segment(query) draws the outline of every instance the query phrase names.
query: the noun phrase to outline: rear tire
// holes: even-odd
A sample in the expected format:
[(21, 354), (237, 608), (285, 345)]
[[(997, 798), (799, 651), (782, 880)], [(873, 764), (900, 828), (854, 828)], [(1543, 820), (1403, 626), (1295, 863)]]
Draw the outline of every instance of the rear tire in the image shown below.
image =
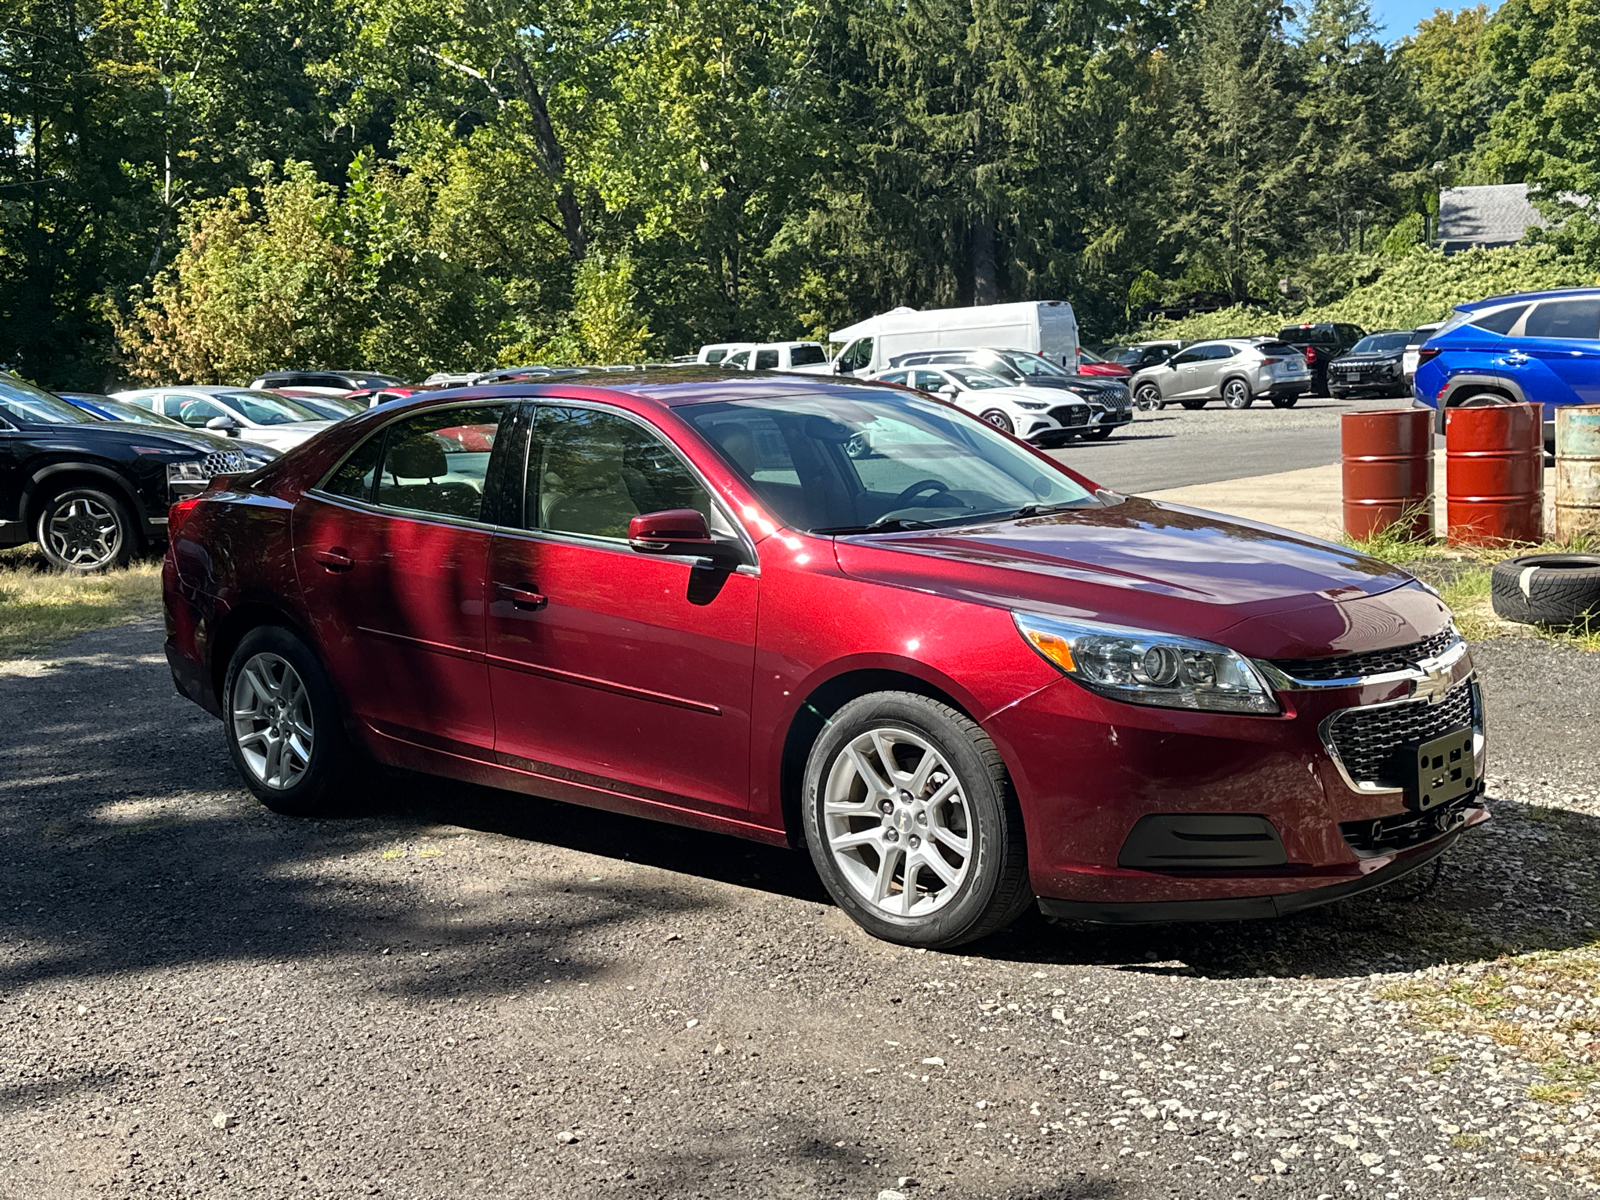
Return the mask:
[(802, 794), (802, 819), (808, 848), (821, 880), (840, 907), (871, 935), (903, 945), (941, 950), (978, 939), (1011, 923), (1032, 901), (1022, 820), (1001, 755), (981, 727), (955, 709), (926, 697), (904, 692), (879, 692), (849, 702), (833, 715), (808, 755)]
[(1203, 409), (1209, 401), (1202, 399), (1200, 400), (1184, 400), (1180, 402), (1184, 409), (1193, 411)]
[(350, 785), (354, 756), (345, 733), (340, 706), (330, 678), (314, 654), (297, 636), (280, 626), (261, 626), (244, 635), (230, 660), (223, 691), (224, 729), (231, 759), (247, 787), (267, 807), (284, 815), (313, 816), (329, 814)]
[(1082, 436), (1084, 440), (1097, 441), (1107, 440), (1115, 431), (1115, 427), (1097, 427), (1084, 432)]
[(1295, 407), (1299, 397), (1295, 396), (1288, 396), (1286, 397), (1273, 397), (1270, 401), (1275, 408), (1285, 409)]
[(1526, 624), (1569, 627), (1600, 619), (1600, 555), (1582, 554), (1536, 554), (1507, 559), (1496, 565), (1491, 572), (1491, 597), (1493, 609), (1501, 618)]
[(1246, 409), (1252, 406), (1254, 398), (1247, 383), (1241, 379), (1230, 379), (1224, 385), (1222, 391), (1222, 399), (1228, 408), (1236, 410)]
[(137, 535), (132, 518), (125, 504), (111, 493), (98, 488), (84, 486), (68, 488), (45, 502), (39, 509), (34, 522), (35, 538), (46, 560), (57, 569), (76, 574), (90, 574), (128, 565), (137, 546)]

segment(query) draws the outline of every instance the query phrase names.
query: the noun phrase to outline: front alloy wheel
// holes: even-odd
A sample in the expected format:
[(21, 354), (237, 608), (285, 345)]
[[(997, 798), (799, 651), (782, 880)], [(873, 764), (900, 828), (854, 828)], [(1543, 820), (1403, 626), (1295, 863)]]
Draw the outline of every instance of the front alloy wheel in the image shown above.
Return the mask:
[(1000, 410), (989, 410), (982, 415), (982, 419), (996, 428), (1008, 434), (1014, 434), (1014, 426), (1009, 416)]
[(1161, 408), (1161, 395), (1157, 386), (1152, 383), (1147, 383), (1141, 385), (1135, 392), (1133, 397), (1136, 407), (1141, 411), (1154, 411)]
[(815, 866), (834, 900), (861, 926), (879, 938), (911, 946), (942, 948), (974, 940), (1009, 924), (1031, 900), (1021, 818), (1000, 753), (981, 728), (960, 712), (931, 698), (906, 693), (884, 692), (860, 697), (834, 712), (808, 755), (802, 796), (804, 833)]
[(52, 499), (42, 509), (37, 520), (36, 538), (47, 560), (59, 569), (86, 574), (125, 564), (132, 555), (133, 531), (124, 506), (109, 494), (93, 488), (74, 488)]

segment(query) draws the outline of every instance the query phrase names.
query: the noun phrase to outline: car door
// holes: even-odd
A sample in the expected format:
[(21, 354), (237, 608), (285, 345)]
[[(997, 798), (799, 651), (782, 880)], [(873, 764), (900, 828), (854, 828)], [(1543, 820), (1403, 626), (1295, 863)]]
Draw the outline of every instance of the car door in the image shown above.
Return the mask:
[(484, 653), (485, 572), (492, 536), (483, 506), (486, 483), (506, 405), (479, 403), (431, 409), (395, 421), (360, 444), (321, 486), (309, 490), (295, 506), (292, 549), (307, 612), (326, 663), (355, 716), (377, 734), (446, 752), (489, 760), (493, 757), (494, 723)]
[(1236, 347), (1224, 344), (1214, 344), (1204, 348), (1204, 356), (1195, 366), (1193, 395), (1216, 398), (1220, 396), (1223, 379), (1238, 352)]
[(1151, 374), (1161, 389), (1163, 399), (1185, 399), (1193, 395), (1196, 387), (1200, 369), (1204, 361), (1205, 347), (1185, 349), (1169, 360), (1164, 366), (1154, 369)]
[(501, 764), (588, 790), (705, 811), (742, 811), (749, 806), (750, 715), (759, 578), (753, 569), (698, 566), (696, 560), (635, 552), (626, 540), (629, 520), (644, 512), (694, 507), (706, 515), (714, 531), (741, 536), (695, 472), (656, 429), (631, 415), (599, 405), (554, 401), (529, 407), (532, 423), (522, 507), (494, 537), (490, 562), (487, 646), (490, 685), (496, 716), (496, 751)]
[(1522, 319), (1519, 331), (1508, 337), (1498, 365), (1507, 378), (1517, 382), (1525, 398), (1545, 404), (1544, 421), (1554, 421), (1554, 406), (1568, 403), (1591, 404), (1600, 403), (1600, 296), (1591, 295), (1545, 300), (1533, 306)]

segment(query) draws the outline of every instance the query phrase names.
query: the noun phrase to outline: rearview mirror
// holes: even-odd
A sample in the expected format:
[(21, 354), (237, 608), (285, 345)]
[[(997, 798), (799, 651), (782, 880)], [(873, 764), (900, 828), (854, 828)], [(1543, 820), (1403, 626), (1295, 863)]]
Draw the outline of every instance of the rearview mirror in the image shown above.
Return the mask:
[(239, 437), (239, 424), (233, 417), (224, 415), (211, 418), (204, 424), (207, 430), (218, 432), (230, 437)]
[(638, 515), (630, 520), (628, 532), (629, 547), (640, 553), (682, 555), (707, 555), (716, 550), (718, 545), (712, 537), (705, 516), (695, 509), (674, 509)]

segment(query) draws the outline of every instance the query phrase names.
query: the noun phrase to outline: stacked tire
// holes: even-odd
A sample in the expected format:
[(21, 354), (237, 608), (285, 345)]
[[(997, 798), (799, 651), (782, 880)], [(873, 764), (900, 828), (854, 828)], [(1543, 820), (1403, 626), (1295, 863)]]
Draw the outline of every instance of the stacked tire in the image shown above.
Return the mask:
[(1494, 566), (1491, 577), (1491, 599), (1494, 610), (1502, 619), (1528, 624), (1564, 628), (1589, 624), (1600, 625), (1600, 555), (1582, 554), (1537, 554), (1508, 559)]

